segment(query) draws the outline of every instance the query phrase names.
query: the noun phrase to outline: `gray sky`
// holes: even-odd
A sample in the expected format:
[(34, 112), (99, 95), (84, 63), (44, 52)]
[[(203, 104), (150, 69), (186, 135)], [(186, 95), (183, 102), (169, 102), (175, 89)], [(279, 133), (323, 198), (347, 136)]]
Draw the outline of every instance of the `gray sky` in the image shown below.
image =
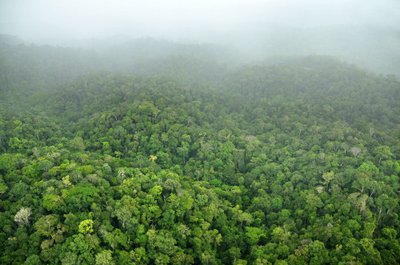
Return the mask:
[(16, 35), (31, 41), (48, 41), (73, 39), (96, 38), (118, 35), (125, 35), (133, 37), (149, 36), (172, 39), (186, 39), (203, 41), (220, 34), (230, 34), (248, 29), (254, 32), (260, 29), (276, 26), (313, 27), (331, 25), (374, 25), (384, 27), (400, 27), (400, 0), (245, 0), (144, 0), (140, 1), (130, 0), (0, 0), (0, 33)]

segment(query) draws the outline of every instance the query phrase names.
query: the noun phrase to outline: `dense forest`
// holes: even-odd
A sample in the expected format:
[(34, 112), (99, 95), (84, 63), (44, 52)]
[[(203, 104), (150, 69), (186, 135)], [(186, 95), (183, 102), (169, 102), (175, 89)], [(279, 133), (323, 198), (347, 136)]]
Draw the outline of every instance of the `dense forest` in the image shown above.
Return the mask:
[(291, 264), (400, 264), (400, 82), (397, 76), (371, 73), (332, 57), (320, 56), (276, 58), (256, 63), (243, 63), (234, 49), (211, 45), (192, 45), (144, 39), (125, 44), (112, 52), (27, 44), (14, 38), (2, 36), (0, 47), (0, 264)]

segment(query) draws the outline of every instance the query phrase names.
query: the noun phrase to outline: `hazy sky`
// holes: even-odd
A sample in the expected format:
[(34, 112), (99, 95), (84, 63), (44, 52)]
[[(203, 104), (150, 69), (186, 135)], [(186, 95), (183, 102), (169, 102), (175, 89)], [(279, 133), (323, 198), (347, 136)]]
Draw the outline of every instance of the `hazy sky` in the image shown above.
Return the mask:
[(210, 36), (221, 34), (227, 34), (237, 31), (250, 30), (254, 31), (273, 26), (285, 26), (308, 27), (343, 24), (388, 26), (395, 27), (400, 26), (400, 0), (250, 0), (144, 0), (140, 1), (130, 0), (0, 0), (0, 33), (13, 34), (32, 41), (45, 41), (104, 37), (116, 35), (125, 35), (134, 37), (149, 36), (176, 39), (200, 39)]

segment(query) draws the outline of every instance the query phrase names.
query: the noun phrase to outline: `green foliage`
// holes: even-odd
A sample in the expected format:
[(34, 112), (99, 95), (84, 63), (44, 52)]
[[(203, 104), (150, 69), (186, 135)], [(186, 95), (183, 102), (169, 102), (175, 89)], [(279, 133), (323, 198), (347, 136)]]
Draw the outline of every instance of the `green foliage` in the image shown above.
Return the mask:
[(96, 265), (113, 265), (115, 264), (112, 257), (112, 252), (109, 250), (103, 250), (103, 251), (97, 254), (96, 255)]
[(53, 237), (56, 232), (57, 226), (59, 223), (59, 219), (57, 215), (46, 215), (41, 217), (34, 223), (34, 227), (35, 229), (38, 234), (47, 237)]
[(43, 196), (43, 207), (48, 210), (50, 211), (58, 209), (61, 205), (62, 202), (60, 196), (53, 194), (47, 194)]
[[(396, 78), (373, 75), (337, 61), (321, 57), (312, 57), (276, 65), (251, 65), (212, 73), (221, 66), (205, 61), (178, 57), (144, 66), (140, 76), (99, 73), (70, 80), (77, 75), (76, 69), (59, 80), (68, 83), (61, 86), (33, 69), (28, 81), (23, 81), (24, 73), (10, 73), (9, 90), (0, 101), (8, 104), (0, 105), (0, 264), (59, 264), (399, 264), (400, 250), (399, 188), (400, 158), (400, 83)], [(41, 83), (52, 90), (37, 91), (34, 87)], [(52, 72), (56, 78), (60, 74), (53, 68)], [(1, 75), (0, 86), (6, 81)]]
[(93, 233), (93, 220), (89, 219), (85, 220), (81, 221), (78, 228), (79, 233), (85, 234), (89, 233)]
[(248, 244), (252, 246), (257, 244), (261, 238), (266, 236), (265, 230), (257, 227), (246, 227), (246, 236)]
[(96, 201), (99, 197), (98, 191), (94, 186), (86, 184), (80, 184), (67, 189), (63, 189), (62, 192), (62, 197), (64, 200), (66, 204), (66, 208), (72, 210), (89, 209), (92, 203)]

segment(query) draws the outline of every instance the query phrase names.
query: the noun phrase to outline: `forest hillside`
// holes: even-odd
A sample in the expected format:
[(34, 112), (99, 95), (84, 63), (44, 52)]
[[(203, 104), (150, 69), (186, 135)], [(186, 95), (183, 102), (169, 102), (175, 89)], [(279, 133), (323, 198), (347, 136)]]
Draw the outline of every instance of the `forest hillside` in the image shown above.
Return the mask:
[(211, 45), (192, 45), (141, 39), (116, 51), (117, 55), (107, 57), (107, 52), (74, 48), (28, 45), (8, 36), (0, 46), (0, 264), (336, 264), (400, 264), (400, 208), (399, 204), (400, 174), (400, 82), (396, 76), (374, 74), (332, 57), (316, 56), (277, 58), (256, 63), (242, 64), (234, 49)]

